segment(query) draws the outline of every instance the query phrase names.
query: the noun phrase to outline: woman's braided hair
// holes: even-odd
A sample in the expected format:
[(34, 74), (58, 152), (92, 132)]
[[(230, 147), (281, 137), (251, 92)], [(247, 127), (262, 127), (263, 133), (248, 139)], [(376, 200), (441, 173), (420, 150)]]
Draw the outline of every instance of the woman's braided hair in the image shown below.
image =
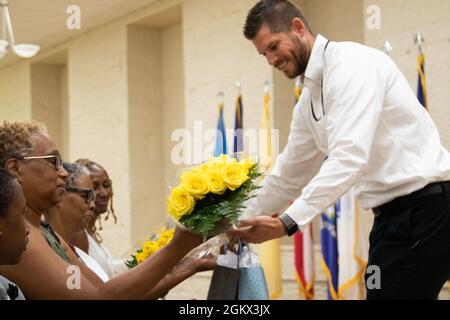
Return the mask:
[[(102, 166), (95, 162), (88, 159), (79, 159), (74, 162), (84, 168), (86, 168), (90, 173), (94, 168), (92, 167), (96, 166), (103, 170), (108, 179), (110, 180), (109, 176), (106, 170)], [(89, 233), (95, 237), (98, 242), (102, 242), (103, 240), (100, 234), (98, 233), (96, 224), (98, 220), (99, 226), (98, 231), (103, 229), (100, 215), (96, 215), (96, 223), (95, 223), (88, 227), (90, 228)], [(117, 223), (117, 217), (114, 210), (113, 203), (113, 194), (112, 183), (111, 185), (111, 199), (108, 206), (107, 210), (107, 214), (104, 220), (107, 221), (112, 214), (115, 223)]]

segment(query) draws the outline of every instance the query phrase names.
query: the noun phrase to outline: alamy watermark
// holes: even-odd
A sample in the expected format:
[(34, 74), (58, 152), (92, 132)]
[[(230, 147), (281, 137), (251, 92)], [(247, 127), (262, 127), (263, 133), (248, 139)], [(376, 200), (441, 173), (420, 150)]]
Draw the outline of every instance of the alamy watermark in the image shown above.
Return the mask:
[(66, 285), (69, 290), (80, 290), (81, 288), (81, 272), (79, 267), (75, 265), (69, 265), (66, 271), (66, 274), (68, 274), (68, 279), (67, 277)]
[(369, 5), (366, 9), (367, 18), (366, 21), (366, 25), (367, 29), (372, 30), (380, 30), (381, 28), (381, 9), (379, 6), (375, 5)]
[(366, 270), (366, 273), (368, 276), (366, 280), (366, 286), (367, 290), (380, 290), (381, 288), (381, 270), (379, 266), (377, 265), (369, 265)]
[[(190, 165), (200, 163), (208, 160), (213, 155), (216, 144), (216, 141), (222, 141), (222, 132), (216, 129), (204, 129), (202, 121), (194, 121), (193, 131), (183, 128), (179, 128), (173, 131), (171, 135), (171, 141), (177, 143), (172, 147), (171, 154), (171, 160), (174, 165)], [(234, 137), (242, 137), (241, 145), (247, 146), (244, 151), (247, 155), (252, 156), (256, 155), (262, 157), (270, 157), (270, 155), (277, 155), (279, 152), (279, 129), (273, 129), (269, 131), (265, 129), (248, 129), (235, 131), (234, 129), (227, 129), (225, 133), (228, 144), (228, 152), (232, 151)], [(270, 138), (270, 144), (268, 142)], [(269, 149), (269, 145), (272, 147)]]
[(66, 27), (70, 30), (80, 30), (81, 28), (81, 8), (77, 5), (71, 5), (67, 7), (66, 12), (69, 15), (66, 20)]

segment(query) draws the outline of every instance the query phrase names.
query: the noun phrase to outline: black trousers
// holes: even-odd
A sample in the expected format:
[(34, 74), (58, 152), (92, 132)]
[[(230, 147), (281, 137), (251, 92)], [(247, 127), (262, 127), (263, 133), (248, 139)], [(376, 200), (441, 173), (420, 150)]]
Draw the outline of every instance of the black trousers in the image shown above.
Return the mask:
[(450, 275), (450, 181), (431, 184), (422, 189), (407, 196), (400, 197), (373, 210), (376, 215), (369, 240), (370, 244), (368, 265), (365, 276), (367, 300), (384, 299), (436, 299), (441, 289)]

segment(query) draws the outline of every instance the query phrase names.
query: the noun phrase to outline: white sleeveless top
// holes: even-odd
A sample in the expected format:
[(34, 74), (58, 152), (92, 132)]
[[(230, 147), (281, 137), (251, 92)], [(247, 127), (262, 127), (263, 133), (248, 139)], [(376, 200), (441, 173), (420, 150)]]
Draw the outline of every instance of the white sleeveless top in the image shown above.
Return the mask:
[(89, 248), (88, 252), (89, 256), (95, 260), (102, 268), (110, 279), (114, 275), (113, 270), (113, 259), (110, 253), (106, 247), (99, 243), (85, 230), (87, 236)]
[(110, 280), (110, 278), (103, 268), (100, 266), (98, 262), (82, 250), (79, 248), (75, 246), (73, 246), (77, 254), (82, 262), (90, 269), (104, 282), (106, 282)]

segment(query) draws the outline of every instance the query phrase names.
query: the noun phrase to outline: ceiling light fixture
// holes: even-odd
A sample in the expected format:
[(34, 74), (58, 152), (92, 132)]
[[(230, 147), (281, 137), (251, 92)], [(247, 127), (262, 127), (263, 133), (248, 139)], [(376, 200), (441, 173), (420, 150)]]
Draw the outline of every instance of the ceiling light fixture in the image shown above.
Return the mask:
[[(0, 59), (6, 54), (8, 49), (10, 49), (18, 56), (24, 58), (30, 58), (37, 54), (40, 48), (38, 45), (30, 44), (16, 44), (15, 41), (12, 27), (11, 20), (8, 8), (8, 0), (0, 0), (0, 8), (2, 11), (2, 36), (0, 40)], [(7, 40), (7, 36), (9, 37), (9, 41)]]

